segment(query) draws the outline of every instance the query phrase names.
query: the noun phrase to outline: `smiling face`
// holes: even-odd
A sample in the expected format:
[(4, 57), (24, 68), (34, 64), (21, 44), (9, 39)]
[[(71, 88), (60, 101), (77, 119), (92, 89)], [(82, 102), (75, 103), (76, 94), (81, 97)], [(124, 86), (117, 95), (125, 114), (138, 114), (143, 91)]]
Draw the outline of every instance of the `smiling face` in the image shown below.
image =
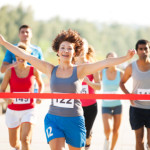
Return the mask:
[(20, 64), (25, 64), (26, 62), (26, 61), (18, 56), (15, 56), (16, 58), (17, 63)]
[(71, 62), (74, 55), (74, 45), (75, 44), (65, 41), (61, 43), (59, 47), (59, 51), (57, 52), (59, 57), (60, 57), (60, 61), (66, 61)]

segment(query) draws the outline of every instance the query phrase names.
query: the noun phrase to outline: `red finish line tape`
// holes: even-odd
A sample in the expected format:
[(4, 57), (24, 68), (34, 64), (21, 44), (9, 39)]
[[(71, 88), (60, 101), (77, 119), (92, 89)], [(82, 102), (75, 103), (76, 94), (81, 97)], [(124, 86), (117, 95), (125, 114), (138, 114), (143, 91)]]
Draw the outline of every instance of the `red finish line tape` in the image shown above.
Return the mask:
[(71, 93), (73, 94), (68, 93), (70, 94), (64, 93), (56, 93), (58, 94), (50, 93), (0, 93), (0, 98), (33, 98), (50, 99), (55, 99), (53, 98), (58, 99), (124, 99), (128, 100), (126, 99), (135, 100), (150, 100), (150, 94), (144, 94), (146, 95), (142, 94), (77, 94)]

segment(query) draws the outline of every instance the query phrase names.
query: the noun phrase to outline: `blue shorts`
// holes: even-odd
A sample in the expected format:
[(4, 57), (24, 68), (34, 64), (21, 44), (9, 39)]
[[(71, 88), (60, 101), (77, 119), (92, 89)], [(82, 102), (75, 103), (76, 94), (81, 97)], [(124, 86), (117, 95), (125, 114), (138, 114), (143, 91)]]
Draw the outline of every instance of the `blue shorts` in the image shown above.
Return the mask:
[(123, 113), (122, 112), (122, 105), (118, 105), (120, 106), (110, 107), (102, 107), (102, 114), (108, 114), (115, 115)]
[(132, 130), (136, 130), (144, 126), (147, 128), (150, 128), (150, 109), (143, 109), (130, 106), (130, 123)]
[(86, 133), (84, 117), (83, 116), (71, 117), (66, 117), (58, 116), (50, 114), (47, 114), (45, 117), (44, 123), (45, 125), (45, 132), (48, 144), (52, 139), (64, 137), (66, 139), (66, 143), (72, 146), (77, 148), (84, 147), (86, 142)]

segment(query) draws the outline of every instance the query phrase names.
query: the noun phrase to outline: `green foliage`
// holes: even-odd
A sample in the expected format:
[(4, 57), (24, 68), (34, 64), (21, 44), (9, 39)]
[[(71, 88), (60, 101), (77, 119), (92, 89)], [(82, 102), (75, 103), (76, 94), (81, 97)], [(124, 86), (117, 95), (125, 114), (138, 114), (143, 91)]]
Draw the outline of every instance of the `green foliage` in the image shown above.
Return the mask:
[[(83, 38), (86, 38), (90, 45), (91, 45), (95, 48), (96, 52), (97, 59), (103, 59), (107, 53), (111, 51), (115, 51), (119, 55), (125, 54), (127, 50), (135, 47), (136, 41), (143, 38), (150, 40), (150, 27), (145, 27), (131, 26), (123, 25), (115, 23), (109, 24), (101, 24), (97, 22), (89, 22), (85, 20), (79, 20), (73, 21), (67, 20), (63, 20), (57, 16), (47, 21), (38, 21), (34, 19), (33, 15), (34, 13), (31, 7), (29, 7), (26, 9), (23, 8), (22, 4), (20, 4), (16, 7), (14, 7), (7, 5), (0, 8), (0, 32), (6, 39), (12, 43), (18, 42), (18, 31), (19, 27), (23, 24), (28, 24), (33, 29), (33, 34), (32, 43), (41, 47), (42, 48), (45, 60), (49, 61), (56, 64), (58, 63), (58, 58), (56, 57), (56, 53), (52, 52), (51, 45), (53, 40), (59, 32), (63, 30), (72, 29), (78, 31)], [(4, 54), (0, 55), (0, 62), (2, 62)], [(6, 49), (2, 48), (5, 53)]]

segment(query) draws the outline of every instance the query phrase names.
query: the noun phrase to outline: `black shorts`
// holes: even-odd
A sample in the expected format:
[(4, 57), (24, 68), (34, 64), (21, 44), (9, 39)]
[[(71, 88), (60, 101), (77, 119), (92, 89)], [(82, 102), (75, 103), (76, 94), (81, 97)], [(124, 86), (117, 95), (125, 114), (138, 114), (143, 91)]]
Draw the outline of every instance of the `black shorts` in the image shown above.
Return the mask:
[(136, 130), (144, 126), (147, 128), (150, 128), (150, 109), (143, 109), (130, 106), (130, 123), (132, 130)]
[(86, 132), (87, 130), (86, 134), (86, 138), (90, 138), (89, 137), (91, 134), (93, 125), (97, 114), (97, 103), (94, 104), (86, 107), (83, 107), (84, 114), (85, 120), (85, 122)]

